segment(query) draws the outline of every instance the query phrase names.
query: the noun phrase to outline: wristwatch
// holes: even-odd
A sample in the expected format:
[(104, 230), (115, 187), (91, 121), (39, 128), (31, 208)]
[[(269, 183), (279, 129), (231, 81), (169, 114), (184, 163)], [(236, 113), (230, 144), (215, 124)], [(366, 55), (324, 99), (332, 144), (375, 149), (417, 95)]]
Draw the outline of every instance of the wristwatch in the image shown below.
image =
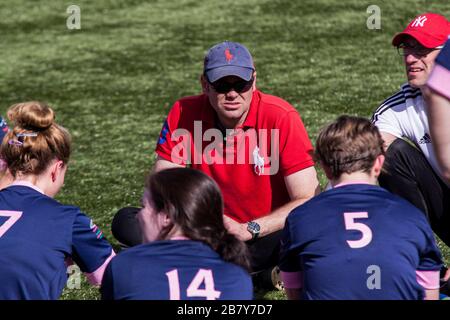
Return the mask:
[(247, 229), (252, 235), (252, 240), (253, 240), (257, 239), (260, 233), (260, 226), (257, 222), (253, 221), (251, 221), (247, 223)]

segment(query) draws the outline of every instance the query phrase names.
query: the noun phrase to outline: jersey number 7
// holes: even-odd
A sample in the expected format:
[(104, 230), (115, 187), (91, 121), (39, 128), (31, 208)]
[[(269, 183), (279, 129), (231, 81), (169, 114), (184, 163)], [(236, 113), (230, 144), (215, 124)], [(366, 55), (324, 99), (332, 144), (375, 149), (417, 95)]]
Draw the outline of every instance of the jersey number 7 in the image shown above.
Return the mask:
[(0, 210), (0, 216), (3, 217), (9, 217), (9, 219), (4, 223), (0, 226), (0, 238), (20, 219), (22, 215), (22, 212), (18, 211), (12, 211)]
[[(211, 270), (204, 269), (200, 269), (195, 276), (187, 288), (186, 297), (204, 297), (208, 300), (215, 300), (219, 298), (222, 292), (215, 290), (214, 286), (214, 282), (213, 275)], [(177, 268), (166, 273), (169, 281), (170, 300), (180, 300), (180, 285), (178, 273)], [(202, 283), (204, 283), (204, 289), (200, 289)]]

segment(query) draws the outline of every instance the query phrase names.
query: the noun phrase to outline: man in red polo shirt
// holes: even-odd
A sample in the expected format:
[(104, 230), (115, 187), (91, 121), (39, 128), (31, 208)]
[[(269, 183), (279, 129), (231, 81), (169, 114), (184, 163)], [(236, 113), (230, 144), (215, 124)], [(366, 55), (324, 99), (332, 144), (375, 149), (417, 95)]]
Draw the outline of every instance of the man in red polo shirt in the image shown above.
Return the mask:
[[(319, 192), (319, 185), (311, 154), (313, 148), (298, 112), (288, 103), (280, 98), (265, 94), (256, 89), (256, 73), (251, 55), (246, 47), (238, 43), (225, 41), (212, 47), (208, 52), (204, 61), (204, 71), (201, 77), (202, 95), (186, 97), (175, 102), (164, 124), (156, 147), (157, 159), (154, 170), (160, 170), (174, 167), (185, 166), (200, 170), (212, 177), (222, 190), (225, 205), (224, 212), (225, 223), (229, 231), (248, 244), (252, 257), (252, 270), (256, 273), (275, 266), (278, 258), (280, 234), (289, 212)], [(113, 233), (120, 242), (129, 242), (129, 237), (124, 237), (120, 227), (115, 227), (130, 216), (130, 211), (118, 213), (113, 224)]]

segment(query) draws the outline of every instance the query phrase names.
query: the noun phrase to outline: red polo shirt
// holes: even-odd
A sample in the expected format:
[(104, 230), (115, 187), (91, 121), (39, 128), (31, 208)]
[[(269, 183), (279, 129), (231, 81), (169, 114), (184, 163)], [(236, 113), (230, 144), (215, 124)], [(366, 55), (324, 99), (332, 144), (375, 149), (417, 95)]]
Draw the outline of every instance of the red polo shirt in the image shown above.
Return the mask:
[(179, 100), (173, 105), (163, 126), (155, 151), (161, 158), (176, 163), (189, 166), (202, 171), (214, 179), (221, 189), (224, 199), (226, 215), (239, 222), (247, 222), (268, 214), (275, 209), (290, 201), (284, 181), (284, 177), (314, 165), (311, 155), (313, 149), (299, 114), (290, 104), (280, 98), (262, 93), (256, 89), (253, 95), (248, 115), (242, 126), (235, 130), (227, 130), (226, 134), (217, 128), (216, 114), (205, 95), (186, 97)]

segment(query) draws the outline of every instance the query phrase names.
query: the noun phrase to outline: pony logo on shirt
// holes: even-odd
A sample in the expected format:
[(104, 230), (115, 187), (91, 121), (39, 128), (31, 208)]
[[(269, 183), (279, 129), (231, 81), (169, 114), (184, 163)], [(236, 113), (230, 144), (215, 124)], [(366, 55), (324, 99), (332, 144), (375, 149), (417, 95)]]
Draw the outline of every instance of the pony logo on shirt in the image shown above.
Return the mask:
[(257, 175), (260, 175), (264, 173), (264, 164), (265, 162), (264, 157), (259, 154), (259, 150), (260, 151), (258, 146), (256, 146), (252, 154), (253, 154), (254, 166), (254, 170)]
[(102, 231), (98, 228), (96, 224), (94, 224), (92, 218), (90, 221), (90, 227), (91, 231), (95, 233), (97, 238), (98, 239), (102, 239), (103, 235)]
[(230, 63), (230, 62), (233, 58), (234, 57), (231, 53), (229, 49), (226, 49), (224, 53), (225, 53), (225, 57), (227, 62)]

